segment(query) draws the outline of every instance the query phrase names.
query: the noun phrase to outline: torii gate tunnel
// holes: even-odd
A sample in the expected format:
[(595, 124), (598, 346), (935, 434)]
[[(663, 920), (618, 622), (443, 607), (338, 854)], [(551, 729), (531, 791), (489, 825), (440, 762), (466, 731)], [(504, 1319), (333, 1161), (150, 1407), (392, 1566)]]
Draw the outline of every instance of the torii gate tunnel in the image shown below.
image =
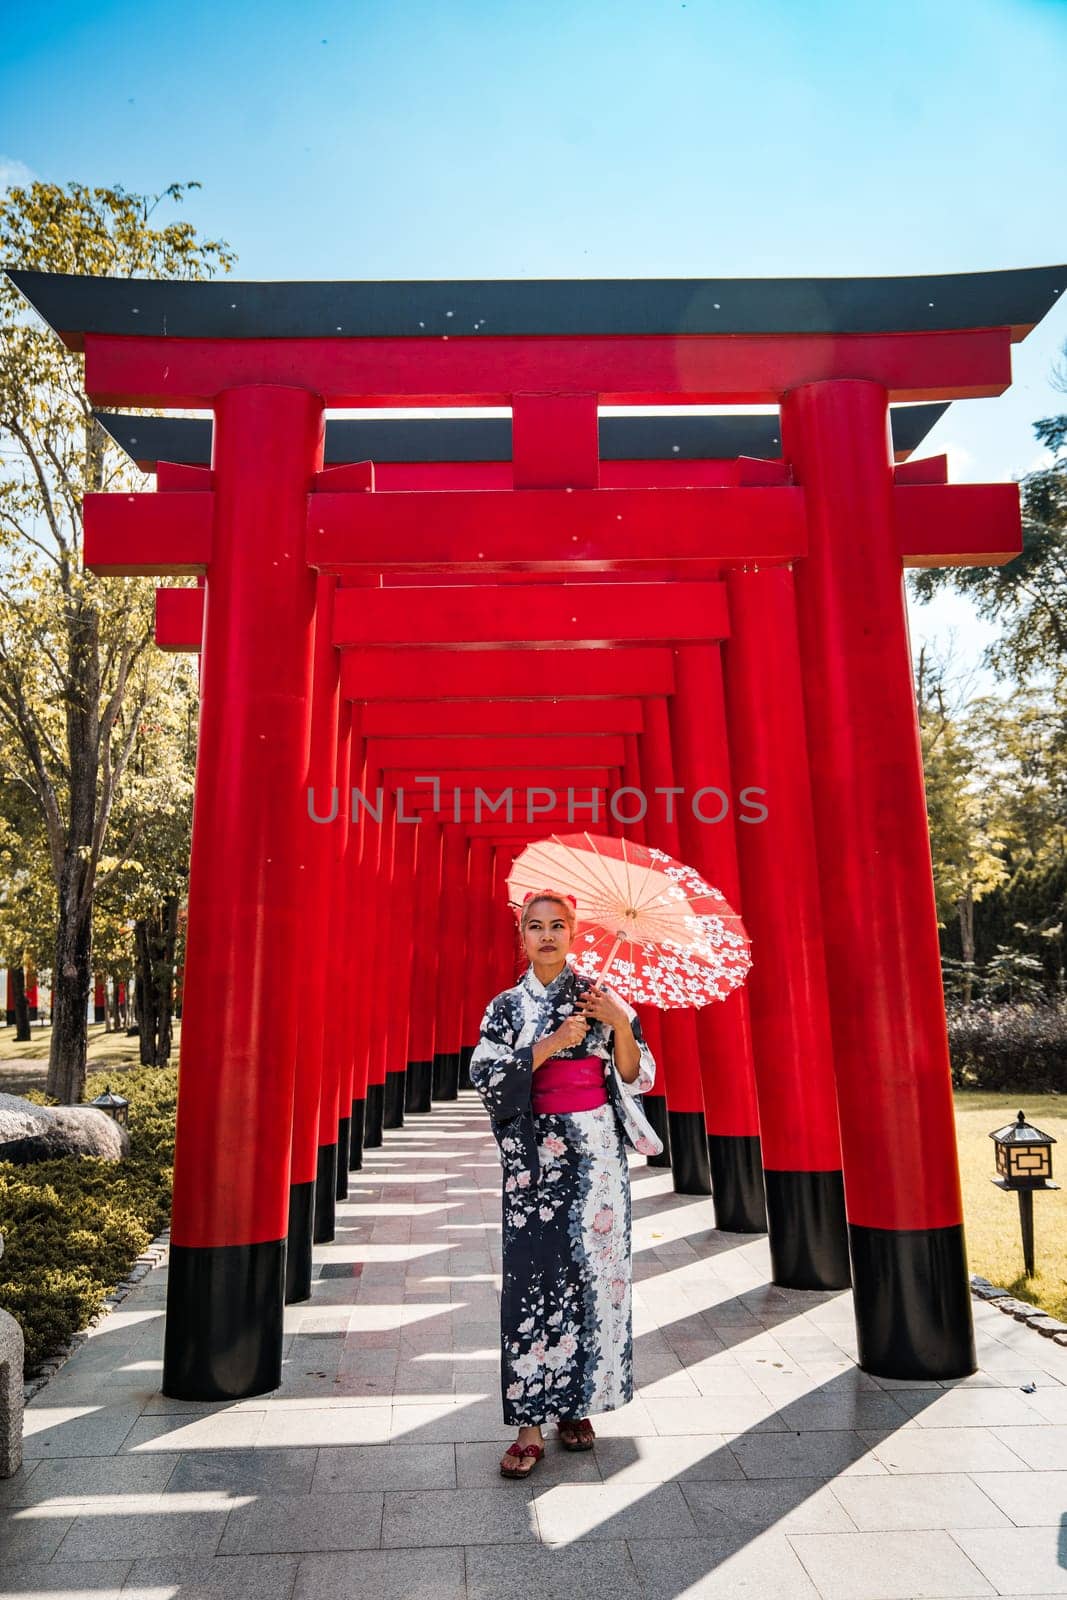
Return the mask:
[[(688, 859), (738, 906), (753, 938), (748, 986), (716, 1007), (643, 1017), (663, 1070), (647, 1109), (665, 1135), (676, 1189), (713, 1193), (719, 1228), (769, 1234), (774, 1281), (793, 1288), (853, 1286), (860, 1365), (878, 1375), (929, 1379), (972, 1372), (974, 1356), (935, 909), (903, 581), (906, 566), (1005, 563), (1022, 548), (1016, 486), (948, 486), (945, 461), (911, 455), (948, 400), (999, 395), (1010, 383), (1011, 349), (1056, 301), (1067, 272), (1055, 268), (930, 278), (727, 281), (184, 283), (12, 273), (17, 287), (70, 347), (85, 350), (85, 388), (95, 406), (212, 412), (213, 421), (110, 415), (104, 424), (157, 479), (157, 493), (88, 497), (84, 561), (97, 574), (198, 576), (199, 587), (159, 590), (156, 637), (163, 647), (203, 651), (163, 1392), (192, 1400), (256, 1395), (280, 1384), (284, 1301), (309, 1297), (312, 1241), (327, 1239), (364, 1145), (458, 1093), (489, 995), (515, 979), (517, 951), (503, 880), (527, 840), (562, 827), (623, 833)], [(777, 405), (778, 415), (673, 416), (667, 406)], [(418, 408), (508, 408), (511, 419), (419, 419)], [(411, 409), (410, 420), (326, 421), (327, 409)]]

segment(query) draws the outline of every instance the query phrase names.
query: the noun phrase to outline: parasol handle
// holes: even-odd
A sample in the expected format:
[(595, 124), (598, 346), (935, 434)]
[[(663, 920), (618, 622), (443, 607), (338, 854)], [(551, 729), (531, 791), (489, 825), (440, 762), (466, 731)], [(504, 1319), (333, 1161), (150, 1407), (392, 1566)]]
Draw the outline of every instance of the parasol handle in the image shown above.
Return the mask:
[(607, 958), (601, 973), (593, 986), (594, 991), (602, 989), (608, 972), (614, 961), (620, 947), (624, 941), (623, 934), (618, 934)]

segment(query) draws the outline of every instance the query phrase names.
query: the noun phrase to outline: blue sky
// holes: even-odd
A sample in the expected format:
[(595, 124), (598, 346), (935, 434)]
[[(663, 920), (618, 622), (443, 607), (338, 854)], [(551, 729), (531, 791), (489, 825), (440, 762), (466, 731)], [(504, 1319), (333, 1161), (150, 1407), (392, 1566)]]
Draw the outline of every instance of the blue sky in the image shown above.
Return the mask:
[[(718, 5), (714, 0), (496, 1), (309, 0), (307, 4), (149, 0), (27, 7), (0, 0), (0, 181), (28, 174), (153, 191), (175, 179), (199, 179), (205, 187), (185, 208), (192, 221), (236, 247), (241, 276), (260, 278), (873, 274), (973, 270), (1052, 263), (1067, 258), (1062, 154), (1067, 130), (1067, 6), (1060, 0), (899, 0), (879, 7), (823, 0)], [(1061, 306), (1016, 353), (1016, 385), (1002, 400), (956, 404), (929, 442), (950, 452), (956, 479), (1003, 479), (1025, 472), (1040, 458), (1029, 423), (1067, 406), (1051, 375), (1067, 337), (1067, 309)], [(959, 622), (961, 654), (972, 659), (981, 641), (968, 607), (948, 601), (912, 614), (913, 641)]]

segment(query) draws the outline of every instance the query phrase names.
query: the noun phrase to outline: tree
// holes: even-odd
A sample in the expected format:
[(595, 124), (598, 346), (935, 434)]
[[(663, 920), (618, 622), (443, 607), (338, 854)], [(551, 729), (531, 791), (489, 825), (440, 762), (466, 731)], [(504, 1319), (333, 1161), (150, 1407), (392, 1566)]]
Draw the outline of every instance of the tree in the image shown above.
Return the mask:
[(186, 657), (177, 655), (154, 664), (169, 676), (166, 692), (155, 695), (151, 714), (142, 717), (123, 789), (116, 802), (110, 831), (116, 866), (96, 903), (97, 927), (102, 920), (110, 943), (129, 953), (131, 939), (136, 1011), (142, 1065), (163, 1066), (170, 1057), (175, 973), (179, 941), (179, 913), (187, 888), (195, 762), (195, 703), (197, 695), (197, 667)]
[[(77, 1101), (84, 1088), (94, 895), (119, 866), (103, 867), (108, 830), (143, 718), (162, 688), (160, 674), (145, 669), (152, 641), (152, 586), (147, 580), (97, 579), (82, 563), (82, 504), (84, 493), (136, 485), (136, 473), (107, 440), (84, 396), (81, 357), (65, 349), (28, 314), (9, 282), (0, 279), (0, 438), (5, 448), (0, 473), (0, 717), (22, 753), (14, 774), (41, 815), (57, 904), (53, 957), (53, 1025), (47, 1089), (59, 1101)], [(222, 241), (200, 239), (189, 222), (173, 220), (156, 227), (152, 218), (163, 202), (180, 203), (195, 184), (172, 184), (159, 195), (36, 182), (0, 197), (0, 259), (21, 268), (127, 277), (202, 278), (231, 267), (234, 257)]]
[(1002, 631), (987, 652), (989, 663), (1000, 676), (1024, 679), (1036, 672), (1057, 675), (1067, 672), (1067, 414), (1035, 422), (1035, 435), (1053, 455), (1051, 463), (1022, 478), (1023, 552), (1002, 567), (930, 568), (909, 574), (910, 591), (922, 602), (946, 586), (970, 597), (982, 617), (1000, 622)]
[(1007, 871), (998, 851), (1001, 830), (982, 769), (982, 762), (966, 720), (951, 704), (953, 688), (948, 661), (933, 658), (924, 646), (917, 662), (916, 689), (938, 922), (956, 917), (963, 957), (958, 972), (950, 968), (964, 1004), (971, 1000), (975, 967), (974, 904), (1004, 879)]

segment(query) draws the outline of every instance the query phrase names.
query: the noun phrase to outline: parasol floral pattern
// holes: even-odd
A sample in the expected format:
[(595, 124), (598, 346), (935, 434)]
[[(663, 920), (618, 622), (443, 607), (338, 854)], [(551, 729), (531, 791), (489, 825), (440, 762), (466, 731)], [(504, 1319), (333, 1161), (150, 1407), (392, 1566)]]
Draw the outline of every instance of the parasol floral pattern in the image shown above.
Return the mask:
[(579, 928), (567, 958), (578, 974), (595, 981), (610, 970), (611, 987), (632, 1004), (651, 1004), (664, 1009), (702, 1006), (721, 1000), (744, 983), (752, 964), (749, 939), (740, 918), (718, 890), (709, 885), (697, 871), (660, 850), (620, 838), (584, 833), (554, 836), (530, 844), (517, 859), (507, 881), (512, 903), (519, 906), (528, 894), (549, 887), (575, 896)]

